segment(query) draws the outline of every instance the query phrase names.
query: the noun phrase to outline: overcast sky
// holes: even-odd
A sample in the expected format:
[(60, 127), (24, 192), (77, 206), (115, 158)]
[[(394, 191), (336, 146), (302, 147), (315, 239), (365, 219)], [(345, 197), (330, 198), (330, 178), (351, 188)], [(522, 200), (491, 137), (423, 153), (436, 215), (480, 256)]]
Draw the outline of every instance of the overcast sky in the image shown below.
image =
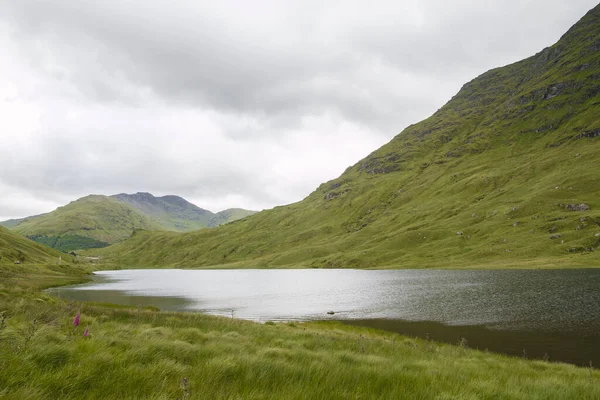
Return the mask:
[(493, 0), (302, 1), (76, 0), (0, 0), (0, 220), (46, 212), (84, 195), (147, 191), (156, 195), (177, 194), (212, 212), (235, 206), (258, 210), (301, 200), (323, 182), (338, 176), (343, 170), (385, 143), (407, 126), (432, 114), (455, 94), (464, 83), (491, 68), (515, 62), (551, 45), (597, 2), (593, 0)]

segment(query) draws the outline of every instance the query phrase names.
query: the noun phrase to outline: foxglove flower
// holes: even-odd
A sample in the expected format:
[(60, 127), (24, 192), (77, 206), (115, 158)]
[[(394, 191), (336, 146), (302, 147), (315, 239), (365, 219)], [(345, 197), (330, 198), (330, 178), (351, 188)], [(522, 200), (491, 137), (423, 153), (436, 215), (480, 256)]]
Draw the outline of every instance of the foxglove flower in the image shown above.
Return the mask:
[(78, 312), (75, 317), (73, 321), (73, 326), (75, 326), (75, 327), (79, 326), (80, 322), (80, 313)]
[(86, 327), (84, 332), (83, 335), (84, 337), (88, 337), (89, 335), (89, 331), (88, 327)]

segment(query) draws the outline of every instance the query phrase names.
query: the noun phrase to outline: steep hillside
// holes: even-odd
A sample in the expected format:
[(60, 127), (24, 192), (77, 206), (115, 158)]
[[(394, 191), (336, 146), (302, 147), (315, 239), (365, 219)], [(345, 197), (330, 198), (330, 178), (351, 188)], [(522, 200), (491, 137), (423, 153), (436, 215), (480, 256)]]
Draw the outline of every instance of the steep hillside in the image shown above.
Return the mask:
[(210, 211), (200, 208), (184, 199), (178, 196), (171, 195), (160, 197), (156, 197), (149, 193), (144, 193), (140, 192), (135, 194), (121, 194), (110, 196), (117, 200), (132, 207), (146, 216), (160, 224), (164, 230), (179, 231), (183, 232), (221, 225), (244, 217), (256, 213), (253, 211), (238, 209), (231, 209), (215, 214)]
[(597, 6), (563, 36), (558, 43), (523, 61), (487, 72), (467, 84), (444, 106), (429, 118), (404, 130), (389, 143), (345, 171), (342, 176), (321, 186), (301, 202), (263, 212), (216, 229), (185, 234), (138, 232), (123, 244), (104, 249), (107, 257), (126, 266), (194, 266), (228, 264), (244, 266), (381, 267), (400, 267), (510, 265), (548, 266), (597, 264), (600, 236), (600, 174), (597, 165), (600, 154), (600, 7)]
[(133, 209), (110, 197), (99, 195), (92, 195), (77, 200), (46, 214), (24, 219), (12, 229), (16, 232), (39, 242), (63, 251), (71, 251), (86, 248), (95, 248), (104, 247), (123, 240), (130, 236), (135, 229), (163, 229), (159, 224), (150, 220)]
[(62, 254), (58, 251), (45, 246), (23, 237), (0, 226), (0, 269), (8, 265), (14, 265), (15, 262), (26, 264), (32, 263), (37, 264), (49, 263), (56, 264), (58, 257), (70, 257)]

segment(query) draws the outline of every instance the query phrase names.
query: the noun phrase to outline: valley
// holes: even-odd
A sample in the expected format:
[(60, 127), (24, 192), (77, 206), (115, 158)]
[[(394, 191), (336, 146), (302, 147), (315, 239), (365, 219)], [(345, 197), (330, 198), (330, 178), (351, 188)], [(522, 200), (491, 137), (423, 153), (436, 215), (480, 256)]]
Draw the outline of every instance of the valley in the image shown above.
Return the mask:
[[(257, 212), (235, 208), (213, 213), (174, 195), (157, 197), (149, 193), (85, 196), (49, 213), (4, 221), (0, 227), (0, 399), (154, 399), (239, 398), (566, 399), (600, 399), (598, 315), (600, 250), (600, 118), (600, 8), (598, 4), (551, 46), (526, 59), (488, 71), (470, 81), (431, 117), (412, 125), (300, 201)], [(173, 150), (212, 167), (211, 143), (181, 150), (169, 128), (167, 138), (160, 142), (161, 157)], [(185, 113), (144, 124), (144, 140), (163, 124), (183, 129), (181, 136), (193, 141), (197, 132), (186, 125), (196, 117), (186, 106)], [(187, 99), (187, 86), (201, 77), (190, 73), (174, 103)], [(91, 82), (95, 92), (112, 99), (111, 89)], [(103, 162), (101, 158), (82, 152), (84, 163)], [(146, 85), (139, 99), (161, 92)], [(53, 65), (48, 71), (62, 79), (69, 76)], [(225, 143), (231, 144), (242, 126), (236, 125)], [(56, 133), (58, 145), (68, 149), (69, 140)], [(245, 176), (260, 185), (256, 167)], [(70, 109), (67, 121), (82, 121)], [(143, 39), (128, 55), (143, 50)], [(252, 90), (234, 80), (226, 84)], [(123, 146), (121, 155), (139, 150)], [(246, 169), (241, 156), (234, 168)], [(145, 71), (160, 60), (143, 63)], [(177, 78), (169, 69), (167, 82)], [(92, 65), (102, 60), (94, 52)], [(139, 106), (134, 95), (126, 101)], [(256, 122), (240, 111), (238, 117)], [(129, 67), (129, 58), (118, 61)]]
[(270, 267), (348, 268), (507, 267), (546, 268), (597, 265), (600, 240), (600, 205), (597, 194), (600, 189), (600, 174), (595, 165), (600, 156), (600, 119), (600, 55), (597, 44), (600, 39), (600, 10), (596, 7), (566, 33), (557, 43), (522, 61), (489, 71), (467, 83), (450, 101), (426, 120), (408, 127), (390, 142), (346, 170), (339, 178), (322, 184), (302, 201), (268, 210), (215, 229), (183, 233), (139, 231), (129, 240), (101, 251), (107, 261), (130, 267), (199, 267), (208, 265)]

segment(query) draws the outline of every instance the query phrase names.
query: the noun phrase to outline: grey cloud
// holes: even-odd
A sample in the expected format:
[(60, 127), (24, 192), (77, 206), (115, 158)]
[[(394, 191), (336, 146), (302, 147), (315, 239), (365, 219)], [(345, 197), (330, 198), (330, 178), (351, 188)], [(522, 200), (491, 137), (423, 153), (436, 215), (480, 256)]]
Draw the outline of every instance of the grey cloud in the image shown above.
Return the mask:
[(500, 2), (475, 0), (457, 0), (450, 2), (440, 0), (421, 2), (420, 6), (426, 16), (432, 16), (424, 27), (413, 29), (386, 24), (377, 29), (364, 29), (351, 32), (357, 51), (383, 58), (393, 66), (410, 71), (418, 71), (422, 74), (442, 76), (447, 78), (464, 77), (466, 73), (473, 77), (489, 69), (520, 60), (547, 46), (551, 45), (590, 8), (594, 7), (597, 3), (590, 0), (583, 0), (567, 2), (551, 1), (505, 2), (506, 7), (497, 7)]
[[(548, 24), (531, 24), (532, 13), (537, 19), (556, 9), (546, 1), (529, 2), (525, 7), (518, 2), (501, 10), (520, 19), (506, 21), (502, 14), (497, 15), (497, 3), (463, 0), (450, 4), (444, 1), (417, 2), (415, 8), (423, 14), (421, 26), (403, 15), (405, 8), (377, 2), (373, 4), (345, 2), (324, 11), (317, 3), (305, 3), (301, 11), (291, 7), (278, 7), (268, 2), (225, 2), (221, 8), (212, 8), (191, 3), (168, 3), (157, 1), (44, 1), (22, 0), (5, 4), (20, 35), (30, 35), (34, 43), (40, 40), (49, 48), (59, 48), (61, 52), (53, 57), (70, 71), (70, 79), (91, 101), (145, 101), (124, 89), (129, 85), (150, 90), (173, 101), (197, 105), (231, 113), (240, 112), (290, 118), (329, 110), (338, 112), (347, 118), (388, 130), (402, 122), (386, 106), (404, 107), (406, 100), (394, 88), (393, 81), (386, 90), (376, 90), (369, 83), (375, 72), (365, 66), (378, 61), (406, 74), (436, 76), (440, 79), (471, 78), (505, 59), (506, 52), (526, 56), (521, 44), (547, 38)], [(570, 1), (570, 7), (556, 19), (567, 28), (579, 12)], [(418, 108), (429, 111), (433, 104), (430, 100)], [(260, 7), (275, 9), (275, 19)], [(396, 76), (388, 75), (377, 78), (393, 80)], [(594, 4), (588, 0), (579, 0), (580, 4)], [(384, 5), (388, 12), (377, 11)]]
[[(316, 6), (310, 22), (294, 23), (293, 6), (280, 12), (280, 18), (288, 18), (289, 25), (264, 19), (264, 15), (257, 12), (246, 18), (242, 14), (252, 8), (246, 3), (236, 3), (239, 7), (232, 17), (215, 18), (216, 11), (181, 3), (165, 11), (162, 2), (68, 1), (42, 2), (25, 0), (9, 3), (7, 9), (12, 12), (16, 29), (23, 35), (30, 35), (34, 42), (42, 40), (48, 48), (60, 48), (61, 53), (53, 56), (70, 71), (69, 78), (92, 101), (125, 101), (133, 99), (123, 88), (132, 85), (150, 90), (173, 101), (194, 104), (226, 112), (262, 113), (271, 116), (283, 115), (289, 118), (328, 110), (338, 112), (346, 117), (387, 130), (399, 122), (387, 109), (390, 103), (400, 109), (405, 105), (400, 93), (392, 91), (394, 75), (377, 77), (391, 80), (387, 91), (378, 91), (368, 84), (376, 73), (367, 67), (373, 62), (382, 61), (405, 73), (421, 75), (427, 68), (447, 76), (461, 70), (460, 65), (466, 63), (469, 72), (478, 70), (472, 64), (473, 58), (460, 52), (470, 44), (458, 35), (444, 35), (443, 27), (433, 26), (434, 31), (422, 33), (395, 21), (399, 13), (378, 13), (376, 23), (363, 28), (361, 19), (343, 14), (342, 7), (339, 14), (328, 12), (320, 16)], [(356, 3), (358, 10), (369, 17), (369, 7)], [(453, 37), (464, 44), (449, 42)], [(421, 108), (431, 109), (431, 101)]]
[[(0, 183), (20, 190), (19, 195), (33, 199), (48, 198), (54, 203), (85, 194), (148, 191), (158, 194), (178, 194), (224, 206), (268, 207), (297, 200), (401, 131), (405, 126), (426, 117), (456, 93), (460, 86), (485, 70), (523, 58), (552, 43), (596, 2), (591, 0), (545, 1), (440, 0), (388, 2), (338, 1), (334, 2), (234, 1), (211, 2), (138, 0), (74, 1), (0, 0), (0, 57), (11, 62), (0, 65), (0, 94), (5, 88), (10, 95), (0, 95), (0, 112), (4, 112), (0, 150), (3, 161)], [(19, 213), (14, 203), (0, 203), (0, 215)], [(32, 201), (28, 211), (43, 203)], [(242, 204), (223, 203), (235, 200)]]

